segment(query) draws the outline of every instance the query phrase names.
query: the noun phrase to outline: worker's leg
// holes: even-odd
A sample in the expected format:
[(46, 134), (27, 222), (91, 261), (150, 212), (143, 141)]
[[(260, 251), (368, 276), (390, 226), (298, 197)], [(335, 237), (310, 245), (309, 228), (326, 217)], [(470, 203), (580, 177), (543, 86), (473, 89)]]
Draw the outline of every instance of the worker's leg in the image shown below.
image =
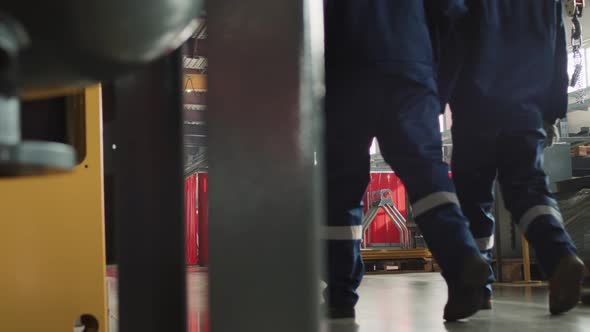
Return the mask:
[(385, 159), (398, 174), (406, 186), (412, 206), (412, 212), (425, 237), (426, 241), (442, 268), (444, 276), (452, 280), (460, 270), (461, 261), (459, 257), (468, 255), (479, 256), (479, 251), (469, 230), (467, 220), (461, 211), (452, 181), (449, 177), (449, 167), (442, 159), (442, 145), (438, 119), (440, 113), (439, 103), (435, 88), (430, 85), (408, 79), (401, 76), (382, 84), (390, 91), (387, 104), (388, 108), (380, 114), (378, 137), (382, 153)]
[[(483, 0), (472, 6), (480, 28), (469, 29), (478, 33), (476, 52), (469, 53), (468, 68), (469, 82), (458, 83), (462, 97), (455, 92), (454, 97), (462, 99), (464, 112), (461, 117), (476, 126), (485, 123), (487, 127), (501, 128), (496, 147), (499, 179), (507, 207), (536, 250), (543, 270), (550, 275), (563, 255), (575, 254), (575, 249), (563, 227), (557, 204), (548, 191), (547, 178), (542, 168), (545, 133), (543, 129), (543, 114), (548, 112), (540, 106), (548, 104), (548, 96), (555, 74), (556, 46), (560, 39), (557, 32), (561, 30), (560, 3), (550, 0), (503, 1)], [(554, 107), (564, 108), (565, 104)], [(525, 69), (528, 74), (523, 76)]]
[(388, 75), (391, 62), (410, 60), (427, 62), (432, 60), (432, 52), (423, 52), (423, 44), (427, 44), (427, 30), (425, 25), (419, 29), (408, 28), (424, 15), (423, 0), (371, 0), (324, 0), (325, 28), (326, 84), (326, 139), (328, 210), (328, 224), (325, 234), (328, 244), (328, 286), (326, 297), (330, 307), (341, 312), (330, 313), (332, 317), (349, 316), (358, 299), (356, 291), (363, 274), (363, 267), (360, 255), (360, 242), (362, 235), (362, 211), (360, 203), (369, 180), (369, 147), (378, 121), (375, 117), (376, 106), (382, 97), (377, 91), (379, 83), (376, 78)]
[(464, 41), (470, 41), (471, 52), (465, 52), (466, 58), (462, 70), (451, 98), (455, 118), (482, 130), (497, 128), (499, 132), (488, 137), (496, 140), (494, 152), (497, 162), (499, 183), (508, 209), (537, 253), (538, 260), (543, 270), (550, 276), (550, 308), (553, 313), (567, 311), (575, 305), (580, 289), (576, 286), (583, 267), (575, 255), (575, 248), (561, 224), (561, 217), (556, 203), (547, 189), (546, 176), (542, 169), (543, 144), (544, 136), (541, 105), (556, 105), (547, 98), (552, 95), (548, 90), (552, 85), (554, 70), (557, 25), (561, 23), (559, 15), (560, 3), (552, 0), (501, 1), (485, 0), (470, 2), (471, 19), (462, 28), (461, 35), (468, 36)]
[[(485, 133), (492, 128), (507, 130), (502, 142), (494, 142), (497, 150), (488, 144), (474, 147), (474, 151), (466, 154), (467, 158), (490, 155), (496, 151), (502, 187), (509, 208), (525, 209), (537, 204), (556, 206), (547, 189), (545, 175), (541, 168), (543, 148), (539, 138), (544, 136), (540, 108), (534, 105), (551, 103), (552, 100), (544, 101), (553, 80), (555, 48), (560, 36), (556, 32), (561, 25), (560, 4), (551, 0), (500, 1), (492, 0), (470, 2), (471, 19), (464, 20), (458, 27), (459, 31), (455, 35), (463, 46), (464, 65), (451, 98), (453, 103), (454, 127), (460, 121), (466, 131), (472, 131), (471, 135), (487, 137), (488, 141), (496, 139), (498, 132)], [(472, 172), (466, 185), (490, 199), (490, 184), (487, 179), (483, 184), (475, 180), (484, 174)], [(463, 208), (475, 227), (480, 221), (488, 219), (491, 223), (486, 233), (493, 231), (493, 220), (482, 210), (479, 217), (471, 217), (475, 211), (462, 201)], [(459, 140), (454, 137), (456, 153), (459, 143), (470, 144), (469, 136)], [(443, 58), (442, 67), (453, 67), (448, 65), (455, 56)], [(489, 169), (484, 176), (491, 179), (493, 170)], [(479, 195), (471, 193), (464, 198), (470, 200)], [(547, 270), (557, 263), (546, 261)], [(454, 168), (461, 167), (466, 163), (462, 159)], [(476, 145), (477, 139), (471, 141)], [(523, 75), (524, 70), (529, 74)]]
[[(392, 9), (389, 14), (389, 21), (392, 28), (391, 33), (382, 35), (392, 40), (391, 45), (395, 52), (384, 52), (387, 56), (380, 64), (385, 72), (381, 77), (379, 100), (378, 137), (382, 153), (385, 159), (399, 175), (408, 190), (414, 216), (423, 233), (430, 248), (443, 268), (445, 275), (451, 282), (461, 269), (461, 259), (457, 259), (461, 254), (479, 256), (478, 250), (468, 229), (467, 221), (461, 213), (453, 184), (448, 175), (448, 166), (442, 161), (442, 145), (438, 119), (440, 112), (440, 107), (434, 75), (432, 50), (423, 1), (406, 0), (404, 1), (380, 1), (384, 6)], [(412, 45), (409, 49), (404, 45)]]
[(580, 298), (582, 280), (584, 273), (584, 265), (577, 256), (575, 246), (564, 228), (561, 214), (557, 203), (548, 190), (547, 178), (542, 168), (544, 143), (546, 136), (541, 124), (540, 114), (533, 117), (518, 119), (509, 119), (517, 123), (529, 124), (536, 127), (506, 130), (500, 136), (498, 144), (503, 150), (498, 154), (499, 164), (499, 179), (506, 206), (522, 232), (536, 252), (537, 261), (542, 269), (549, 278), (550, 295), (549, 300), (551, 313), (556, 314), (562, 313), (574, 308)]
[(369, 148), (373, 137), (371, 133), (374, 121), (371, 117), (370, 104), (366, 102), (370, 89), (354, 80), (328, 80), (326, 84), (327, 91), (325, 108), (326, 124), (325, 147), (326, 151), (327, 223), (323, 234), (327, 244), (327, 287), (324, 297), (328, 303), (330, 317), (335, 318), (352, 317), (358, 298), (356, 291), (362, 279), (364, 268), (360, 253), (360, 246), (362, 235), (362, 212), (361, 201), (369, 181)]
[(485, 133), (486, 129), (472, 125), (464, 124), (458, 119), (454, 121), (452, 130), (453, 140), (452, 173), (454, 181), (463, 212), (470, 222), (470, 230), (482, 255), (490, 265), (488, 283), (486, 287), (486, 298), (490, 299), (492, 292), (491, 284), (495, 279), (492, 267), (494, 240), (494, 228), (495, 222), (493, 212), (494, 198), (494, 182), (496, 177), (495, 142), (494, 133)]
[(450, 101), (453, 115), (453, 126), (452, 130), (453, 142), (452, 165), (453, 177), (462, 210), (470, 223), (470, 230), (482, 255), (489, 264), (489, 274), (482, 308), (489, 308), (492, 289), (491, 283), (495, 280), (492, 266), (494, 238), (494, 218), (492, 211), (494, 200), (494, 183), (496, 176), (496, 165), (495, 156), (492, 152), (495, 148), (495, 132), (493, 128), (484, 128), (464, 119), (462, 115), (477, 112), (478, 106), (467, 103), (454, 103), (453, 95), (464, 93), (460, 90), (461, 84), (457, 90), (457, 82), (462, 83), (461, 76), (467, 54), (469, 40), (462, 30), (469, 24), (469, 20), (454, 21), (450, 20), (441, 20), (433, 27), (438, 33), (441, 43), (437, 59), (438, 85), (441, 107), (445, 107)]
[(561, 214), (558, 206), (548, 189), (547, 177), (542, 168), (545, 133), (541, 126), (540, 116), (535, 116), (536, 119), (529, 119), (527, 123), (538, 123), (536, 128), (508, 130), (503, 132), (499, 138), (498, 145), (499, 173), (499, 180), (506, 206), (517, 224), (537, 253), (537, 257), (542, 269), (547, 275), (551, 276), (561, 258), (566, 255), (576, 255), (576, 249), (569, 236), (563, 227)]
[[(440, 109), (432, 72), (432, 50), (425, 18), (423, 1), (413, 0), (388, 1), (330, 0), (325, 2), (326, 22), (326, 64), (328, 95), (327, 99), (328, 127), (331, 121), (344, 121), (331, 113), (338, 109), (349, 109), (356, 114), (346, 120), (352, 124), (339, 123), (339, 132), (328, 129), (328, 145), (340, 145), (337, 153), (328, 146), (328, 185), (335, 189), (327, 189), (335, 198), (346, 193), (346, 200), (329, 198), (329, 227), (341, 227), (344, 219), (360, 222), (360, 218), (349, 211), (358, 210), (361, 192), (361, 169), (365, 171), (364, 176), (368, 176), (368, 145), (372, 132), (359, 132), (359, 128), (372, 128), (362, 124), (365, 119), (378, 128), (378, 136), (385, 159), (397, 171), (408, 188), (417, 222), (420, 226), (431, 250), (443, 268), (449, 284), (449, 302), (445, 310), (445, 318), (452, 320), (469, 316), (479, 309), (481, 297), (473, 292), (474, 287), (483, 288), (487, 274), (487, 266), (481, 257), (458, 205), (452, 182), (448, 177), (448, 167), (442, 162), (440, 134), (437, 121)], [(348, 85), (367, 90), (360, 98), (350, 98), (356, 92), (337, 94), (342, 101), (348, 95), (348, 102), (330, 106), (334, 91), (330, 92), (331, 79), (335, 76)], [(355, 304), (356, 298), (351, 290), (358, 279), (346, 275), (343, 282), (330, 272), (329, 278), (336, 285), (341, 284), (340, 291), (345, 296), (335, 296), (334, 290), (328, 292), (331, 302), (351, 300), (347, 304)], [(353, 73), (360, 72), (376, 79), (369, 84), (350, 79)], [(329, 235), (333, 242), (329, 255), (337, 263), (337, 236)], [(351, 181), (359, 183), (358, 192), (349, 194), (343, 186)], [(342, 272), (339, 266), (329, 266), (330, 270)], [(381, 113), (377, 119), (371, 115), (376, 109)], [(347, 136), (359, 138), (349, 142)], [(338, 162), (345, 168), (339, 170)], [(354, 242), (354, 251), (359, 249)], [(357, 266), (349, 263), (343, 266)]]
[[(469, 229), (467, 220), (461, 211), (452, 181), (448, 175), (449, 167), (442, 159), (442, 145), (438, 119), (440, 112), (440, 106), (433, 78), (428, 78), (431, 69), (424, 68), (422, 64), (410, 65), (413, 74), (409, 77), (401, 73), (395, 77), (384, 80), (384, 99), (379, 121), (378, 137), (382, 153), (385, 159), (397, 173), (406, 186), (412, 206), (412, 213), (425, 238), (427, 245), (442, 268), (443, 274), (449, 286), (449, 300), (445, 309), (445, 319), (454, 320), (467, 317), (478, 311), (483, 300), (483, 289), (488, 276), (487, 265), (481, 256)], [(423, 80), (415, 81), (416, 73), (424, 74)]]

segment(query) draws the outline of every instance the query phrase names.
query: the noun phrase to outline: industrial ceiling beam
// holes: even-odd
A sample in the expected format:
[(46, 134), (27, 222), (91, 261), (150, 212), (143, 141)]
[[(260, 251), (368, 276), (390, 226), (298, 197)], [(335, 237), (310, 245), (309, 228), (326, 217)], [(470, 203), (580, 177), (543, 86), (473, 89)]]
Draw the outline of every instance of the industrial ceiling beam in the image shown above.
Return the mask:
[(187, 124), (185, 123), (183, 127), (184, 133), (184, 135), (193, 135), (206, 136), (206, 129), (204, 121), (203, 123), (195, 124)]
[(183, 55), (187, 57), (192, 58), (207, 56), (206, 52), (207, 40), (203, 39), (189, 38), (183, 47)]
[(193, 134), (183, 135), (183, 144), (187, 146), (195, 146), (204, 147), (208, 146), (208, 140), (206, 135)]

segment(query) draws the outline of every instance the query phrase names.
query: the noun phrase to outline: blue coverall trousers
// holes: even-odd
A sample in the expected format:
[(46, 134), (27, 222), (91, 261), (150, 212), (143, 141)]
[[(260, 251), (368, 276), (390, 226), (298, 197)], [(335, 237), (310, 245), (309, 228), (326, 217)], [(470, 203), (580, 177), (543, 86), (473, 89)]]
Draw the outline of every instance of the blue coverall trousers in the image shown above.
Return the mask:
[(325, 106), (326, 128), (325, 134), (327, 174), (327, 224), (324, 234), (327, 245), (327, 282), (326, 299), (333, 307), (354, 307), (358, 299), (356, 290), (361, 281), (364, 269), (360, 254), (362, 210), (360, 201), (369, 182), (370, 161), (369, 148), (374, 137), (377, 137), (383, 157), (405, 184), (408, 191), (414, 217), (430, 249), (441, 266), (448, 281), (452, 282), (461, 268), (462, 257), (480, 254), (468, 227), (468, 222), (461, 212), (453, 183), (448, 176), (448, 165), (443, 162), (441, 138), (439, 126), (440, 102), (434, 77), (433, 59), (423, 0), (326, 0), (325, 5), (326, 27), (326, 92)]
[[(538, 262), (545, 273), (550, 277), (561, 257), (577, 252), (562, 224), (562, 219), (557, 203), (548, 189), (547, 177), (542, 167), (545, 140), (544, 121), (553, 123), (557, 119), (565, 116), (567, 105), (567, 62), (564, 32), (560, 1), (551, 0), (468, 0), (469, 15), (461, 20), (441, 27), (439, 81), (442, 104), (449, 102), (453, 120), (453, 149), (452, 168), (455, 183), (463, 211), (471, 223), (470, 228), (483, 255), (491, 262), (494, 243), (494, 219), (492, 212), (494, 197), (494, 184), (497, 178), (506, 206), (516, 223), (536, 252)], [(490, 269), (490, 285), (495, 277)]]

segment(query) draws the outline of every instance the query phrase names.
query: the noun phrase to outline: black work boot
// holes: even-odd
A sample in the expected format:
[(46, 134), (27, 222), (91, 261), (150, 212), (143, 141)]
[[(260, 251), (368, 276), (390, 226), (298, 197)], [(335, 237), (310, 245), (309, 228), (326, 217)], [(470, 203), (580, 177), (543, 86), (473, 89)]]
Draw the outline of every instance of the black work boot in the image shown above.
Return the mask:
[(491, 310), (492, 308), (492, 296), (486, 288), (484, 291), (484, 292), (482, 304), (480, 308), (480, 310)]
[(590, 277), (586, 277), (584, 282), (582, 291), (581, 298), (582, 303), (586, 305), (590, 305)]
[(489, 270), (489, 264), (480, 256), (471, 256), (464, 259), (463, 268), (458, 277), (457, 280), (447, 281), (448, 287), (448, 301), (444, 310), (444, 319), (450, 322), (466, 318), (476, 313), (481, 307), (483, 302), (484, 294), (482, 290), (485, 286), (488, 278)]
[(355, 307), (341, 307), (329, 306), (325, 304), (321, 304), (321, 310), (326, 318), (331, 319), (350, 319), (354, 320), (356, 315), (355, 314)]
[(327, 332), (358, 332), (359, 326), (356, 322), (355, 316), (355, 311), (354, 307), (339, 307), (329, 306), (325, 303), (321, 305), (321, 309), (326, 320), (323, 320), (322, 323), (325, 328), (324, 330)]
[(580, 299), (585, 266), (582, 261), (575, 255), (566, 255), (559, 262), (549, 281), (549, 289), (550, 295), (549, 302), (551, 314), (557, 315), (569, 311), (577, 305)]

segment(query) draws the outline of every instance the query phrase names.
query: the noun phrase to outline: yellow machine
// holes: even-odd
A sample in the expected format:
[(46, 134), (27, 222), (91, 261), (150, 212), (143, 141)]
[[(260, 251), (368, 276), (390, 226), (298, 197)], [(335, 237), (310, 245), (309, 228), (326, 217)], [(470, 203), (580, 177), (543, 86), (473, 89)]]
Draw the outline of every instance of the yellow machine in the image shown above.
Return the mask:
[[(111, 82), (122, 75), (144, 70), (158, 59), (181, 58), (176, 50), (193, 32), (203, 4), (201, 0), (146, 1), (108, 0), (30, 2), (9, 0), (0, 2), (0, 143), (0, 258), (4, 268), (1, 277), (0, 332), (36, 331), (106, 331), (105, 259), (103, 198), (101, 88), (93, 82)], [(127, 258), (134, 250), (127, 250), (120, 257), (120, 293), (122, 318), (119, 328), (123, 331), (161, 331), (163, 325), (154, 324), (145, 318), (146, 311), (134, 304), (149, 303), (133, 294), (150, 292), (152, 286), (135, 293), (135, 257)], [(150, 132), (157, 136), (173, 101), (177, 104), (173, 113), (179, 120), (168, 136), (181, 139), (180, 96), (171, 96), (145, 113), (161, 115)], [(152, 249), (165, 261), (170, 257), (182, 262), (182, 219), (180, 211), (164, 226), (175, 225), (170, 242), (177, 243), (174, 251), (164, 252), (155, 244)], [(168, 289), (165, 295), (172, 294), (178, 308), (165, 304), (171, 311), (172, 321), (185, 322), (185, 291), (181, 287), (174, 292)], [(164, 84), (155, 86), (150, 98), (162, 91), (180, 91), (181, 78), (175, 76)], [(184, 267), (179, 264), (176, 269), (162, 270), (161, 275), (173, 275), (175, 283), (184, 285)], [(122, 242), (133, 248), (133, 228), (122, 222)], [(172, 196), (181, 203), (182, 186), (180, 181), (171, 185)], [(174, 160), (180, 175), (182, 157), (180, 147)], [(133, 167), (134, 159), (125, 159), (118, 168)], [(41, 116), (26, 106), (42, 108)], [(136, 211), (132, 204), (120, 204), (129, 210)], [(33, 103), (21, 103), (30, 98), (37, 100)], [(134, 221), (148, 218), (121, 218)], [(118, 197), (134, 197), (127, 192)], [(162, 280), (156, 272), (154, 280)]]
[(0, 283), (2, 290), (2, 300), (0, 304), (0, 331), (73, 331), (75, 322), (83, 315), (90, 315), (97, 319), (101, 331), (106, 331), (106, 312), (102, 162), (101, 103), (101, 88), (97, 85), (82, 90), (81, 94), (68, 97), (76, 101), (83, 128), (80, 141), (84, 145), (77, 149), (82, 151), (79, 163), (72, 172), (59, 175), (32, 177), (0, 178), (0, 197), (2, 231), (0, 235), (0, 260), (3, 266), (3, 272), (0, 276)]

